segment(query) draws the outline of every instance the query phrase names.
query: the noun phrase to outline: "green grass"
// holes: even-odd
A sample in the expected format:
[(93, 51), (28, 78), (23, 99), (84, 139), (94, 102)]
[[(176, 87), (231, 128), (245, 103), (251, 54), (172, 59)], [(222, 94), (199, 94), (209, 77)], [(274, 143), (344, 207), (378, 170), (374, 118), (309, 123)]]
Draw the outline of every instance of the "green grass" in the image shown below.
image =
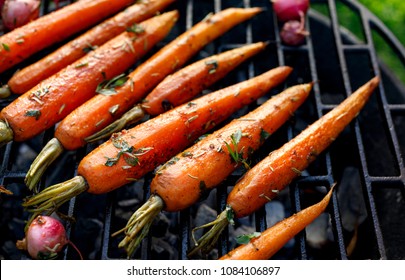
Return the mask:
[[(372, 0), (357, 0), (374, 14), (387, 26), (403, 45), (405, 45), (405, 28), (403, 28), (405, 21), (405, 0), (388, 0), (384, 1)], [(373, 42), (378, 54), (378, 56), (396, 75), (405, 84), (405, 66), (398, 58), (398, 57), (392, 49), (377, 32), (373, 32)], [(365, 42), (365, 37), (362, 28), (361, 20), (359, 15), (341, 1), (337, 0), (336, 3), (339, 22), (341, 25), (349, 30), (361, 41)], [(320, 12), (328, 16), (329, 16), (329, 13), (326, 1), (323, 3), (312, 3), (311, 7)]]

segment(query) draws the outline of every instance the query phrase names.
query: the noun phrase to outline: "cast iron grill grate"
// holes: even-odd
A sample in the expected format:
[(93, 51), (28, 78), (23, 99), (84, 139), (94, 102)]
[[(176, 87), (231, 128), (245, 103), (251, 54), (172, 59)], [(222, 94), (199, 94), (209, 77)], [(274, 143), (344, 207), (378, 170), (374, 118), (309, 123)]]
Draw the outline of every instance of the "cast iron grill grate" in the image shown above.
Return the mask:
[[(311, 97), (280, 130), (270, 137), (264, 146), (252, 158), (253, 164), (296, 135), (303, 129), (335, 106), (353, 91), (377, 74), (383, 78), (377, 91), (359, 116), (311, 166), (270, 204), (250, 217), (238, 221), (236, 230), (230, 228), (221, 235), (217, 249), (210, 255), (201, 258), (214, 258), (225, 253), (235, 245), (233, 238), (235, 234), (249, 230), (262, 231), (276, 220), (300, 210), (320, 200), (326, 189), (336, 182), (339, 186), (327, 213), (290, 242), (274, 257), (280, 259), (405, 259), (405, 227), (401, 224), (405, 211), (405, 170), (404, 166), (405, 140), (403, 125), (405, 118), (405, 88), (397, 75), (380, 60), (376, 44), (378, 40), (390, 48), (403, 67), (405, 60), (405, 50), (388, 29), (366, 9), (353, 0), (313, 0), (306, 22), (310, 35), (301, 47), (289, 47), (280, 43), (279, 26), (268, 0), (204, 1), (179, 0), (171, 7), (179, 10), (181, 18), (169, 37), (162, 44), (170, 40), (201, 20), (209, 13), (232, 7), (266, 7), (264, 12), (248, 22), (236, 27), (209, 45), (193, 59), (197, 59), (248, 43), (267, 40), (271, 43), (265, 52), (244, 64), (209, 90), (220, 88), (250, 78), (279, 65), (291, 65), (295, 70), (282, 87), (316, 80)], [(62, 207), (60, 211), (76, 220), (66, 222), (70, 239), (80, 248), (86, 259), (116, 259), (126, 257), (117, 247), (120, 238), (112, 238), (111, 234), (124, 226), (129, 217), (148, 197), (148, 185), (153, 175), (149, 174), (144, 178), (109, 194), (97, 196), (82, 194)], [(13, 192), (13, 196), (1, 195), (1, 257), (8, 259), (26, 258), (24, 254), (14, 248), (15, 240), (23, 238), (23, 227), (28, 215), (20, 206), (23, 198), (29, 194), (24, 185), (23, 181), (31, 161), (53, 135), (51, 130), (25, 143), (10, 143), (0, 149), (1, 162), (0, 183)], [(192, 244), (191, 229), (202, 222), (197, 217), (212, 215), (212, 210), (220, 211), (224, 208), (228, 190), (242, 174), (244, 170), (237, 170), (204, 200), (191, 208), (175, 214), (163, 213), (152, 227), (151, 232), (141, 245), (133, 258), (146, 259), (187, 259), (187, 250)], [(78, 161), (96, 145), (90, 145), (76, 152), (67, 152), (51, 166), (41, 183), (41, 188), (74, 177)], [(360, 39), (345, 28), (343, 13), (348, 11), (357, 18), (361, 26)], [(243, 109), (234, 116), (241, 115), (259, 105), (263, 100), (280, 91), (281, 86), (255, 104)], [(69, 246), (61, 257), (74, 260), (78, 255)], [(49, 1), (43, 1), (43, 14), (55, 8)], [(12, 71), (1, 76), (1, 82), (6, 82)], [(9, 103), (11, 99), (1, 101), (1, 107)]]

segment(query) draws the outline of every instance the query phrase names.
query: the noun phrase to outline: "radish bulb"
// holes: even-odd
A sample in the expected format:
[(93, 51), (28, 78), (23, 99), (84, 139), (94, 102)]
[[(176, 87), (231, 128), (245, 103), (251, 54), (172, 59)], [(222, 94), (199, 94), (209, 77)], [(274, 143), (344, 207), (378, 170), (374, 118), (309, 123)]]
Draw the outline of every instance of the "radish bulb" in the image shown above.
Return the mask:
[(40, 215), (35, 218), (30, 225), (26, 233), (26, 237), (21, 241), (17, 241), (17, 248), (23, 250), (27, 250), (30, 256), (34, 259), (55, 259), (66, 244), (70, 243), (67, 238), (65, 229), (61, 222), (54, 218), (47, 216), (42, 216)]
[(3, 21), (3, 25), (9, 30), (12, 30), (16, 28), (26, 24), (31, 21), (39, 17), (39, 11), (41, 0), (5, 0), (4, 5), (1, 11), (1, 16)]
[(279, 21), (284, 22), (292, 20), (299, 20), (300, 18), (300, 12), (306, 14), (307, 11), (309, 7), (309, 0), (271, 0), (273, 3), (273, 8), (277, 17)]
[(281, 39), (283, 43), (287, 45), (296, 46), (300, 45), (305, 42), (305, 37), (309, 35), (308, 31), (305, 28), (305, 20), (304, 15), (301, 11), (300, 21), (296, 20), (292, 20), (285, 22), (281, 31), (280, 34)]
[(0, 12), (4, 4), (5, 0), (0, 0)]

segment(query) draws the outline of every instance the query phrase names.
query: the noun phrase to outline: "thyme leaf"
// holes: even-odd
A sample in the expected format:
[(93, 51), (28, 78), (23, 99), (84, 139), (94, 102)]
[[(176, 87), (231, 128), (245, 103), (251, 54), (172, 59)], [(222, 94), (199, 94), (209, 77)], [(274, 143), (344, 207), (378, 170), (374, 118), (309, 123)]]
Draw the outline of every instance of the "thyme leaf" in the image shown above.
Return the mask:
[(105, 95), (112, 95), (116, 93), (116, 89), (115, 88), (123, 85), (128, 79), (128, 78), (125, 74), (121, 74), (115, 77), (110, 80), (105, 80), (98, 85), (96, 91), (98, 93)]
[(240, 129), (231, 135), (231, 143), (233, 147), (233, 149), (230, 144), (225, 141), (225, 144), (228, 151), (233, 161), (238, 164), (241, 163), (245, 166), (246, 169), (250, 169), (249, 165), (243, 157), (243, 148), (238, 151), (238, 145), (241, 139), (242, 135), (242, 132)]
[(208, 71), (209, 74), (211, 74), (215, 73), (218, 67), (218, 62), (215, 60), (209, 60), (211, 61), (206, 61), (205, 64), (209, 67), (210, 67)]
[(251, 239), (255, 238), (261, 235), (261, 233), (259, 232), (254, 232), (250, 234), (239, 235), (241, 236), (236, 237), (236, 242), (239, 244), (245, 244), (249, 243)]
[(31, 117), (35, 117), (36, 120), (38, 120), (41, 115), (41, 111), (37, 110), (28, 110), (27, 112), (26, 110), (25, 116)]
[(116, 157), (111, 158), (106, 156), (107, 160), (105, 164), (105, 165), (110, 167), (116, 164), (117, 164), (121, 157), (124, 157), (125, 162), (130, 166), (132, 167), (138, 165), (139, 165), (139, 156), (140, 156), (145, 154), (153, 148), (149, 147), (136, 149), (132, 146), (128, 145), (130, 144), (124, 140), (118, 135), (117, 136), (116, 134), (112, 136), (112, 142), (114, 146), (115, 147), (120, 150), (119, 151)]
[(2, 43), (2, 46), (4, 50), (9, 52), (10, 50), (9, 44), (8, 46), (6, 43)]
[(145, 30), (142, 25), (138, 24), (134, 23), (136, 24), (134, 24), (126, 29), (127, 32), (130, 32), (136, 34), (141, 34), (145, 32)]

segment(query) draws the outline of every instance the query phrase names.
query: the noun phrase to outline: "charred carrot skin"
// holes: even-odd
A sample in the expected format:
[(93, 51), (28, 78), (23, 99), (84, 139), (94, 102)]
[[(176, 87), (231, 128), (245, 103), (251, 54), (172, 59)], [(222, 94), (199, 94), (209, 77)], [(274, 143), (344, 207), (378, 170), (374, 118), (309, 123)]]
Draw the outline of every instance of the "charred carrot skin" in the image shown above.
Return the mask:
[(81, 0), (37, 19), (0, 37), (0, 73), (1, 73), (41, 50), (63, 40), (76, 33), (85, 29), (90, 26), (115, 13), (127, 6), (133, 3), (133, 0)]
[[(68, 127), (61, 129), (57, 136), (60, 141), (64, 144), (66, 149), (74, 150), (86, 144), (85, 139), (105, 127), (116, 119), (141, 100), (150, 91), (168, 75), (181, 67), (189, 59), (211, 41), (218, 37), (237, 24), (248, 19), (261, 12), (261, 8), (250, 8), (246, 9), (238, 8), (230, 8), (219, 12), (198, 23), (161, 49), (145, 62), (128, 75), (128, 80), (123, 86), (118, 89), (116, 94), (109, 96), (98, 95), (87, 101), (85, 105), (78, 108), (69, 116), (69, 121), (65, 122)], [(87, 126), (87, 122), (82, 118), (90, 109), (92, 113), (92, 117), (97, 121), (92, 121), (93, 126)], [(114, 108), (114, 114), (111, 114), (111, 108)], [(63, 138), (69, 140), (64, 143)], [(74, 122), (76, 125), (69, 125)], [(82, 129), (83, 125), (87, 129)]]
[(311, 162), (335, 140), (343, 129), (356, 117), (367, 101), (379, 83), (379, 78), (375, 77), (368, 82), (331, 111), (322, 117), (303, 131), (297, 136), (277, 150), (273, 152), (245, 174), (242, 179), (238, 182), (228, 196), (227, 203), (233, 211), (236, 217), (243, 217), (251, 214), (277, 195), (277, 190), (281, 190), (295, 178), (299, 176), (301, 171), (305, 170)]
[[(202, 195), (202, 191), (216, 187), (242, 163), (251, 153), (262, 145), (266, 137), (275, 131), (290, 118), (292, 113), (305, 101), (311, 90), (313, 84), (307, 84), (292, 87), (273, 97), (255, 110), (240, 118), (233, 121), (224, 127), (216, 131), (175, 157), (177, 161), (164, 166), (151, 182), (151, 193), (158, 195), (163, 199), (166, 211), (179, 211), (196, 203)], [(239, 133), (239, 141), (232, 141), (232, 137)], [(231, 151), (239, 157), (241, 161), (236, 161)]]
[(8, 82), (8, 85), (11, 91), (16, 94), (22, 94), (29, 90), (43, 80), (51, 76), (70, 64), (82, 57), (88, 52), (87, 50), (94, 48), (103, 44), (112, 38), (118, 35), (134, 24), (147, 19), (154, 15), (156, 12), (160, 11), (176, 0), (147, 0), (149, 1), (137, 3), (127, 8), (122, 12), (96, 26), (77, 38), (69, 42), (55, 51), (38, 61), (22, 69), (14, 74)]
[[(54, 75), (45, 80), (26, 93), (22, 95), (7, 106), (1, 112), (1, 118), (12, 128), (14, 141), (24, 141), (51, 127), (66, 116), (78, 106), (94, 95), (97, 87), (102, 81), (111, 79), (129, 68), (155, 44), (168, 34), (178, 17), (178, 11), (172, 11), (139, 23), (143, 31), (138, 33), (130, 32), (124, 32)], [(88, 110), (86, 114), (91, 115)]]
[(71, 198), (86, 191), (95, 194), (102, 194), (113, 190), (135, 179), (139, 179), (144, 175), (166, 161), (189, 145), (201, 135), (228, 117), (240, 108), (252, 102), (262, 96), (272, 88), (283, 82), (293, 69), (284, 66), (270, 70), (257, 77), (203, 96), (189, 103), (178, 107), (145, 122), (129, 130), (113, 135), (110, 140), (101, 145), (82, 159), (78, 167), (78, 175), (67, 181), (49, 187), (26, 200), (23, 204), (28, 210), (38, 214), (45, 211), (49, 214)]
[(221, 79), (228, 73), (230, 68), (234, 68), (248, 58), (265, 49), (266, 43), (260, 42), (238, 48), (216, 55), (201, 60), (188, 66), (165, 78), (145, 99), (141, 104), (147, 114), (155, 116), (160, 114), (169, 109), (184, 103), (190, 100), (208, 86)]
[[(288, 67), (278, 67), (254, 78), (206, 95), (158, 116), (131, 129), (114, 136), (109, 140), (94, 150), (82, 160), (78, 168), (78, 174), (85, 178), (89, 187), (88, 192), (98, 194), (109, 192), (127, 183), (131, 180), (140, 178), (184, 149), (191, 144), (200, 136), (211, 129), (216, 125), (228, 118), (234, 112), (262, 96), (273, 87), (279, 84), (288, 76), (292, 69)], [(136, 151), (147, 151), (138, 157), (139, 162), (134, 166), (129, 165), (124, 156), (120, 158), (118, 162), (111, 166), (106, 165), (107, 159), (115, 159), (122, 150), (119, 143), (125, 143)]]
[(333, 192), (333, 188), (331, 188), (325, 197), (319, 202), (300, 211), (292, 216), (281, 221), (261, 233), (260, 236), (253, 239), (247, 244), (241, 245), (220, 258), (220, 260), (266, 260), (271, 258), (276, 253), (291, 239), (317, 218), (320, 214), (324, 212), (328, 205)]

